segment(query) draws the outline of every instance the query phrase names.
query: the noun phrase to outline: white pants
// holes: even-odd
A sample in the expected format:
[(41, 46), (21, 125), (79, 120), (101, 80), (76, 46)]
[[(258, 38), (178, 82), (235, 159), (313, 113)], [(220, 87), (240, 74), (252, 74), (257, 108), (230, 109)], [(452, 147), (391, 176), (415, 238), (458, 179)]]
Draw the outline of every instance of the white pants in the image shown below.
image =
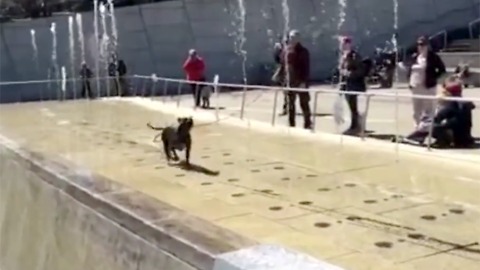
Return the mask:
[[(414, 97), (412, 100), (413, 108), (413, 117), (416, 127), (420, 122), (423, 115), (430, 118), (434, 118), (435, 100), (433, 99), (423, 99)], [(436, 87), (430, 88), (416, 87), (411, 89), (413, 95), (436, 96)]]

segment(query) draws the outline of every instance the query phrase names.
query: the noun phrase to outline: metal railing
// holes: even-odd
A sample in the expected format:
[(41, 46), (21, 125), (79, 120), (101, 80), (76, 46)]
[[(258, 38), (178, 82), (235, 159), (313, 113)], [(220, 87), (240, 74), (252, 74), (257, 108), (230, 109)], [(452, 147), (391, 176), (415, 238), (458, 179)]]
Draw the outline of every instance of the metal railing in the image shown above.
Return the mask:
[[(480, 103), (480, 98), (446, 97), (404, 94), (397, 91), (395, 93), (375, 92), (371, 91), (363, 92), (358, 92), (342, 91), (328, 87), (311, 89), (303, 88), (277, 87), (258, 85), (248, 85), (228, 83), (219, 83), (218, 74), (213, 82), (201, 82), (161, 77), (153, 74), (149, 76), (137, 75), (126, 77), (130, 82), (129, 95), (149, 97), (154, 97), (161, 96), (161, 100), (166, 103), (168, 100), (169, 96), (173, 98), (177, 107), (181, 106), (183, 86), (192, 84), (212, 87), (214, 96), (217, 103), (215, 107), (215, 116), (218, 121), (220, 118), (220, 92), (222, 88), (227, 88), (242, 91), (238, 117), (242, 120), (246, 119), (247, 106), (251, 105), (246, 102), (248, 90), (260, 90), (274, 93), (274, 98), (271, 110), (271, 126), (277, 125), (277, 111), (279, 94), (284, 91), (309, 92), (313, 97), (313, 105), (312, 112), (316, 113), (319, 105), (317, 101), (319, 94), (342, 95), (357, 95), (365, 99), (365, 110), (363, 114), (361, 127), (360, 138), (366, 140), (366, 122), (372, 99), (381, 98), (391, 99), (395, 107), (395, 115), (392, 120), (395, 122), (395, 136), (397, 136), (396, 145), (400, 143), (398, 139), (400, 132), (398, 123), (400, 120), (398, 110), (399, 103), (400, 98), (406, 98), (410, 99), (415, 98), (436, 101), (442, 100), (449, 101), (468, 101)], [(14, 81), (0, 82), (0, 94), (6, 92), (4, 86), (16, 86), (38, 84), (56, 84), (58, 85), (80, 80), (76, 78), (71, 78), (64, 81), (54, 80)], [(433, 124), (429, 130), (427, 147), (430, 151), (432, 143)], [(311, 132), (316, 133), (317, 117), (313, 116)], [(92, 89), (96, 97), (101, 97), (99, 89)], [(92, 87), (96, 78), (91, 78)], [(99, 80), (106, 80), (111, 78), (106, 77)], [(176, 91), (169, 91), (173, 86)], [(74, 100), (79, 95), (73, 95)], [(65, 93), (59, 92), (63, 97)], [(110, 96), (107, 91), (105, 96)], [(62, 97), (57, 100), (65, 100)], [(136, 84), (131, 81), (137, 80)], [(159, 86), (162, 88), (157, 92)], [(260, 92), (261, 95), (266, 92)], [(57, 92), (62, 90), (58, 89)]]
[(480, 23), (480, 18), (478, 18), (472, 21), (468, 24), (469, 32), (470, 39), (474, 39), (473, 28), (473, 26)]
[(434, 40), (436, 37), (441, 36), (443, 37), (443, 41), (441, 50), (443, 50), (447, 48), (448, 42), (448, 32), (446, 30), (442, 30), (431, 36), (429, 38), (430, 41)]
[[(342, 91), (334, 89), (323, 88), (309, 89), (303, 88), (277, 87), (258, 85), (249, 85), (214, 82), (197, 82), (180, 79), (167, 78), (154, 76), (133, 75), (133, 78), (151, 80), (156, 82), (163, 81), (165, 87), (170, 83), (178, 83), (178, 89), (181, 89), (181, 85), (190, 84), (195, 84), (213, 87), (218, 104), (219, 93), (221, 88), (229, 88), (243, 91), (241, 98), (240, 113), (238, 117), (242, 120), (245, 120), (246, 104), (246, 99), (248, 90), (260, 90), (274, 92), (274, 98), (271, 111), (272, 111), (271, 122), (272, 127), (276, 125), (276, 118), (278, 103), (278, 97), (281, 91), (287, 91), (308, 92), (313, 95), (313, 105), (312, 112), (317, 112), (318, 105), (317, 100), (319, 94), (344, 95), (358, 95), (365, 98), (365, 110), (363, 114), (361, 127), (360, 138), (366, 140), (366, 121), (372, 99), (382, 97), (390, 99), (394, 102), (395, 108), (395, 133), (397, 147), (399, 143), (400, 132), (398, 123), (399, 121), (398, 107), (400, 98), (416, 99), (425, 99), (435, 101), (467, 101), (480, 103), (480, 98), (444, 97), (423, 95), (401, 94), (396, 91), (396, 93), (374, 92), (370, 91), (364, 92), (358, 92)], [(433, 134), (433, 125), (431, 125), (428, 133), (427, 142), (427, 149), (431, 150)], [(316, 117), (313, 117), (311, 131), (316, 132)], [(180, 91), (178, 91), (176, 106), (180, 108)], [(217, 120), (219, 119), (219, 103), (215, 108), (215, 112)], [(166, 102), (166, 96), (161, 99)], [(167, 93), (166, 88), (163, 93)]]

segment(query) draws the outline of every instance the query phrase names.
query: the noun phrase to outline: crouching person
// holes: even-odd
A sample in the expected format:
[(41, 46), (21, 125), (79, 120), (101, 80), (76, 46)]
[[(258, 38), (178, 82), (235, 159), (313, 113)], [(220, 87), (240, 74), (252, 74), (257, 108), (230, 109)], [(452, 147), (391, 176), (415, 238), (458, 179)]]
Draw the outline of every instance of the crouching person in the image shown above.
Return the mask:
[(415, 130), (402, 140), (406, 142), (411, 142), (423, 144), (431, 129), (435, 142), (433, 146), (441, 148), (453, 147), (460, 148), (470, 147), (474, 144), (474, 140), (471, 134), (472, 122), (472, 111), (475, 107), (474, 103), (467, 101), (454, 101), (444, 99), (450, 97), (461, 97), (462, 89), (462, 82), (456, 77), (450, 77), (445, 82), (437, 104), (436, 111), (433, 118), (428, 114), (423, 114)]
[[(457, 101), (445, 100), (437, 112), (434, 118), (433, 136), (436, 140), (435, 144), (439, 147), (447, 147), (452, 146), (456, 148), (464, 148), (472, 146), (474, 143), (474, 139), (471, 134), (472, 124), (472, 110), (475, 109), (475, 105), (469, 101)], [(443, 92), (446, 97), (462, 97), (462, 81), (455, 77), (449, 77), (443, 85), (444, 90)]]

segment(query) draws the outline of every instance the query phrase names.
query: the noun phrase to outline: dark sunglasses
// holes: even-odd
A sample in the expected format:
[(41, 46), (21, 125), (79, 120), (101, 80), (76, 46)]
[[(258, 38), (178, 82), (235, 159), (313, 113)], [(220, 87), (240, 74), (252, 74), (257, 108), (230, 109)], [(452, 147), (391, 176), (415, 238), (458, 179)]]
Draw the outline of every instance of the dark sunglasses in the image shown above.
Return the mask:
[(420, 47), (426, 46), (426, 43), (421, 42), (416, 44), (418, 45), (416, 46), (422, 46)]

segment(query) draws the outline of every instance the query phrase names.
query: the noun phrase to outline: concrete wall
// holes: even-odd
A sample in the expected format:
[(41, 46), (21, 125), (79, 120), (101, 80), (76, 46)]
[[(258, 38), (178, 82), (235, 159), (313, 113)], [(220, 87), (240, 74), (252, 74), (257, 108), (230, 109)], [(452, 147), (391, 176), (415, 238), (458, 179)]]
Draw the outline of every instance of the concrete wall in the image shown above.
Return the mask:
[(0, 269), (5, 270), (31, 270), (38, 269), (61, 270), (65, 269), (74, 270), (82, 270), (86, 269), (99, 270), (165, 270), (169, 269), (190, 270), (198, 269), (163, 251), (127, 229), (120, 226), (78, 201), (70, 195), (42, 180), (40, 175), (34, 172), (17, 159), (2, 146), (0, 150)]
[(176, 208), (67, 162), (35, 153), (0, 135), (0, 270), (34, 270), (38, 269), (59, 270), (214, 270), (247, 270), (254, 269), (277, 270), (281, 265), (285, 269), (313, 269), (338, 270), (342, 269), (303, 254), (274, 245), (258, 245), (251, 240), (188, 214)]
[[(209, 79), (215, 74), (220, 74), (221, 81), (242, 83), (242, 59), (235, 48), (239, 31), (238, 0), (177, 0), (116, 9), (116, 14), (119, 37), (118, 51), (129, 67), (130, 74), (147, 74), (155, 73), (160, 76), (183, 78), (181, 67), (188, 49), (194, 47), (203, 55), (207, 62)], [(339, 8), (337, 0), (289, 0), (290, 18), (289, 27), (298, 29), (303, 33), (304, 43), (310, 49), (312, 58), (312, 78), (318, 79), (326, 76), (335, 65), (336, 34), (340, 33), (354, 36), (357, 44), (363, 51), (370, 52), (374, 46), (382, 45), (391, 38), (393, 29), (393, 1), (383, 0), (363, 0), (347, 1), (346, 20), (339, 32), (337, 28)], [(44, 79), (48, 77), (48, 67), (51, 67), (52, 37), (48, 29), (52, 21), (57, 22), (58, 50), (58, 66), (67, 66), (67, 72), (71, 74), (69, 51), (68, 17), (54, 17), (22, 22), (2, 24), (0, 31), (1, 81), (10, 81)], [(441, 30), (465, 26), (479, 15), (480, 0), (399, 0), (399, 31), (400, 43), (410, 43), (420, 34), (431, 34)], [(269, 82), (270, 75), (268, 71), (272, 64), (271, 47), (277, 36), (283, 32), (285, 23), (280, 0), (245, 0), (246, 14), (245, 49), (247, 53), (247, 75), (249, 83)], [(32, 100), (56, 96), (56, 88), (45, 83), (18, 87), (2, 87), (0, 99), (11, 99)], [(84, 13), (83, 24), (87, 60), (92, 67), (98, 55), (93, 34), (93, 13)], [(37, 34), (38, 60), (34, 60), (29, 29), (35, 29)], [(74, 66), (78, 67), (80, 55), (79, 45), (76, 41)], [(68, 96), (73, 96), (73, 85), (68, 84)]]

